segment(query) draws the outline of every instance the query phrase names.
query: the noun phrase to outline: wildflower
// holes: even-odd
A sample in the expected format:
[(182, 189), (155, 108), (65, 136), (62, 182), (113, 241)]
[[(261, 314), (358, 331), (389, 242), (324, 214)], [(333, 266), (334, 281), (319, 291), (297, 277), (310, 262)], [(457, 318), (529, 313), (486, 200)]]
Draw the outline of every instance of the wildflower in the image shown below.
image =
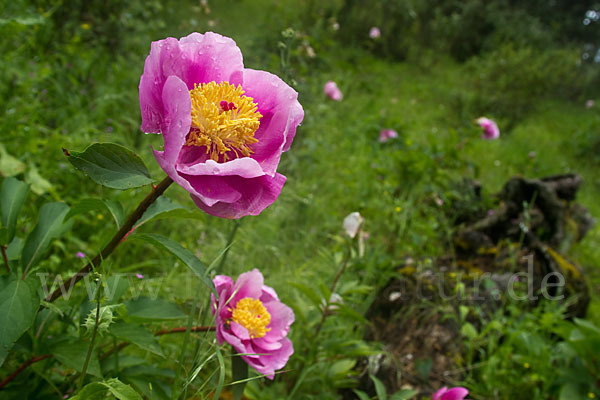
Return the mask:
[(590, 109), (590, 108), (594, 107), (595, 103), (595, 101), (591, 99), (588, 99), (585, 104), (586, 108)]
[(338, 88), (336, 83), (333, 81), (329, 81), (325, 84), (324, 89), (324, 93), (331, 99), (335, 101), (341, 101), (343, 97), (343, 95), (339, 88)]
[(86, 258), (86, 255), (82, 252), (80, 251), (76, 253), (76, 257), (79, 258)]
[(276, 76), (267, 72), (244, 68), (241, 52), (233, 40), (215, 33), (209, 32), (204, 34), (194, 33), (180, 39), (168, 38), (153, 43), (140, 80), (139, 95), (142, 118), (141, 131), (148, 133), (161, 133), (164, 140), (164, 151), (153, 150), (158, 163), (171, 179), (188, 191), (197, 206), (209, 214), (226, 218), (238, 218), (248, 215), (257, 215), (276, 200), (287, 178), (276, 172), (282, 152), (289, 149), (304, 112), (297, 99), (297, 92)]
[(462, 387), (457, 387), (449, 389), (447, 387), (443, 387), (436, 392), (432, 397), (432, 400), (463, 400), (469, 393), (467, 389)]
[(496, 123), (492, 120), (485, 117), (480, 117), (475, 121), (484, 131), (482, 138), (490, 140), (496, 139), (500, 136), (500, 132)]
[(345, 218), (343, 222), (343, 226), (347, 234), (350, 238), (354, 238), (358, 232), (361, 226), (365, 219), (357, 212), (353, 212)]
[(534, 159), (536, 157), (536, 153), (535, 151), (531, 151), (528, 153), (528, 157), (531, 159)]
[(139, 273), (135, 273), (135, 276), (139, 279), (143, 279), (144, 277), (144, 275)]
[(379, 140), (379, 142), (384, 143), (388, 141), (389, 139), (393, 139), (398, 137), (398, 133), (395, 130), (391, 129), (384, 129), (380, 131)]
[(369, 32), (369, 37), (374, 40), (380, 38), (381, 34), (380, 29), (377, 27), (372, 27)]
[(215, 316), (216, 328), (216, 335), (219, 345), (225, 341), (232, 345), (242, 358), (252, 367), (269, 378), (273, 380), (275, 370), (283, 368), (293, 353), (293, 344), (287, 337), (290, 326), (294, 321), (294, 312), (287, 306), (280, 302), (274, 289), (263, 284), (263, 275), (256, 269), (240, 275), (234, 284), (232, 277), (221, 275), (215, 276), (214, 281), (219, 298), (218, 302), (211, 294), (212, 311)]

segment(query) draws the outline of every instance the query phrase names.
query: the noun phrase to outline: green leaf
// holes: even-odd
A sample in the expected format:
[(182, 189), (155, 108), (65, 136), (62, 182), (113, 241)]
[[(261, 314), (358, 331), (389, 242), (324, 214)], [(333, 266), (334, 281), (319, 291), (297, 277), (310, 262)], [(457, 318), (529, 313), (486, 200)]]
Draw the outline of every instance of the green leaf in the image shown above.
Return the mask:
[(23, 240), (17, 236), (16, 235), (12, 241), (11, 241), (6, 250), (6, 253), (8, 260), (16, 260), (20, 258), (24, 244)]
[(111, 143), (94, 143), (82, 152), (71, 152), (68, 158), (72, 165), (83, 172), (96, 182), (104, 186), (116, 189), (127, 189), (151, 184), (152, 180), (148, 171), (141, 158), (125, 147)]
[(36, 287), (28, 280), (15, 279), (9, 282), (0, 292), (0, 366), (2, 365), (14, 343), (35, 321), (35, 316), (39, 307), (40, 302)]
[(584, 399), (587, 397), (585, 392), (579, 385), (572, 383), (567, 383), (561, 388), (558, 400), (567, 400)]
[(471, 340), (475, 339), (478, 335), (478, 333), (474, 326), (470, 323), (469, 322), (465, 322), (461, 328), (461, 334), (467, 338)]
[(111, 215), (115, 221), (118, 229), (122, 225), (124, 217), (123, 208), (119, 202), (110, 200), (103, 200), (92, 198), (88, 198), (80, 201), (73, 206), (65, 218), (65, 221), (75, 216), (91, 211), (103, 209), (107, 210)]
[(247, 382), (248, 376), (248, 365), (242, 358), (242, 357), (236, 354), (233, 354), (232, 359), (232, 378), (233, 382), (232, 389), (234, 400), (241, 400)]
[(99, 382), (93, 382), (86, 385), (78, 394), (68, 399), (72, 400), (105, 400), (108, 389), (106, 386)]
[(17, 175), (25, 171), (25, 164), (16, 158), (7, 153), (5, 147), (0, 143), (0, 174), (7, 177)]
[(145, 223), (161, 214), (170, 212), (174, 210), (184, 209), (184, 207), (172, 200), (167, 197), (161, 196), (146, 210), (142, 216), (135, 225), (135, 229)]
[(129, 317), (135, 320), (146, 321), (153, 321), (168, 320), (181, 319), (186, 317), (185, 313), (175, 304), (162, 299), (152, 299), (145, 297), (143, 297), (138, 299), (132, 300), (125, 303)]
[(377, 378), (373, 375), (369, 374), (370, 378), (373, 382), (375, 386), (377, 396), (379, 400), (387, 400), (387, 392), (385, 386), (382, 381)]
[(65, 216), (68, 212), (69, 208), (66, 204), (58, 202), (44, 204), (40, 211), (38, 222), (35, 228), (28, 236), (22, 251), (21, 262), (24, 271), (28, 271), (31, 266), (35, 265), (49, 245), (52, 239), (59, 235), (63, 226), (63, 221)]
[(40, 175), (34, 164), (30, 164), (25, 177), (26, 182), (31, 185), (31, 189), (34, 193), (38, 195), (42, 195), (50, 191), (53, 187), (50, 182)]
[(29, 186), (25, 183), (13, 177), (9, 177), (4, 180), (0, 193), (0, 201), (2, 212), (2, 225), (8, 229), (8, 235), (4, 243), (9, 243), (13, 240), (16, 230), (16, 223), (19, 212), (24, 202), (29, 191)]
[(416, 390), (404, 389), (397, 392), (390, 396), (390, 400), (407, 400), (413, 398), (419, 392)]
[(124, 274), (119, 274), (119, 273), (109, 277), (106, 281), (105, 292), (106, 302), (109, 304), (113, 304), (117, 303), (121, 296), (126, 292), (129, 287), (130, 283)]
[(122, 225), (125, 217), (123, 207), (120, 202), (119, 202), (115, 200), (104, 200), (104, 203), (116, 222), (119, 229)]
[(357, 396), (359, 400), (370, 400), (370, 398), (367, 393), (364, 392), (356, 389), (353, 390), (353, 391)]
[(432, 359), (428, 357), (427, 358), (421, 359), (417, 359), (416, 358), (414, 367), (419, 376), (422, 381), (427, 382), (432, 368)]
[(207, 286), (207, 287), (211, 289), (214, 295), (218, 298), (213, 282), (207, 275), (206, 271), (206, 267), (203, 262), (198, 259), (195, 255), (183, 247), (178, 243), (171, 240), (163, 236), (155, 234), (136, 234), (134, 238), (142, 240), (163, 248), (167, 250), (177, 257), (197, 275)]
[(94, 382), (87, 385), (75, 396), (70, 398), (73, 400), (103, 400), (107, 398), (107, 393), (109, 392), (116, 398), (120, 400), (142, 400), (142, 397), (130, 386), (123, 383), (116, 378), (113, 378), (103, 382)]
[(123, 383), (116, 378), (113, 378), (101, 383), (102, 385), (106, 386), (111, 394), (120, 400), (142, 400), (142, 397), (130, 386)]
[(110, 333), (122, 340), (132, 343), (141, 348), (149, 351), (162, 357), (164, 357), (160, 346), (154, 335), (142, 326), (126, 323), (121, 321), (110, 326)]
[[(67, 367), (82, 372), (89, 346), (89, 342), (75, 341), (64, 341), (51, 347), (50, 352), (56, 359)], [(101, 370), (96, 352), (92, 351), (87, 370), (87, 373), (97, 377), (102, 378)]]
[(343, 359), (337, 361), (331, 366), (329, 370), (329, 374), (331, 377), (340, 376), (344, 376), (348, 374), (356, 364), (357, 360), (355, 359)]

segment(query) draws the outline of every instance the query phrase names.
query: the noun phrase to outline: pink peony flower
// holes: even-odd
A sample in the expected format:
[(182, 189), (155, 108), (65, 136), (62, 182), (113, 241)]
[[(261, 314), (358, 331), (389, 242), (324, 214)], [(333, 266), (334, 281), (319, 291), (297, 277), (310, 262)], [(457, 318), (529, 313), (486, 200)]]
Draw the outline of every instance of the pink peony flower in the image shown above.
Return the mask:
[(80, 251), (76, 253), (76, 257), (79, 258), (86, 258), (86, 255), (82, 252)]
[(325, 84), (324, 89), (324, 93), (331, 99), (335, 101), (341, 101), (343, 97), (342, 93), (335, 82), (333, 81), (329, 81)]
[(380, 29), (377, 27), (372, 27), (369, 32), (369, 37), (372, 39), (376, 39), (380, 38), (381, 34)]
[(212, 311), (215, 316), (216, 326), (216, 335), (219, 345), (225, 341), (232, 345), (245, 361), (252, 367), (269, 378), (273, 380), (275, 370), (283, 368), (293, 353), (293, 344), (287, 337), (290, 326), (294, 321), (294, 313), (289, 307), (280, 302), (274, 289), (263, 284), (263, 275), (256, 269), (240, 275), (235, 283), (231, 277), (219, 275), (214, 278), (214, 282), (219, 298), (218, 302), (211, 294)]
[(481, 117), (474, 121), (483, 128), (484, 132), (482, 138), (490, 140), (496, 139), (500, 136), (500, 132), (498, 128), (496, 123), (492, 120), (485, 117)]
[(391, 129), (384, 129), (380, 131), (379, 140), (379, 142), (384, 143), (388, 141), (390, 139), (397, 138), (398, 134), (395, 130)]
[(197, 206), (212, 215), (227, 218), (238, 218), (248, 215), (257, 215), (276, 200), (287, 178), (276, 172), (281, 154), (289, 149), (304, 114), (302, 107), (297, 100), (297, 92), (276, 76), (267, 72), (244, 68), (241, 52), (233, 40), (215, 33), (209, 32), (204, 34), (194, 33), (180, 39), (168, 38), (152, 43), (139, 84), (139, 95), (142, 118), (141, 131), (148, 133), (161, 133), (164, 140), (164, 151), (153, 150), (158, 163), (171, 179), (188, 191)]
[(468, 394), (468, 390), (462, 387), (458, 387), (449, 389), (446, 386), (440, 389), (432, 396), (432, 400), (464, 400)]

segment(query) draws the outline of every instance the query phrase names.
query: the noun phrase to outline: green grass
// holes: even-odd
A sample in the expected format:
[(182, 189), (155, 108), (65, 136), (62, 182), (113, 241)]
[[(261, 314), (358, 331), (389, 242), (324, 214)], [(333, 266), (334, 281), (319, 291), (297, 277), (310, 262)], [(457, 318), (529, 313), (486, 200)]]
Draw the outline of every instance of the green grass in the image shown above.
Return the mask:
[[(586, 155), (586, 132), (598, 128), (598, 109), (586, 109), (581, 102), (549, 98), (536, 103), (535, 109), (510, 129), (495, 141), (481, 140), (473, 121), (476, 117), (456, 105), (458, 95), (470, 95), (469, 76), (463, 66), (443, 57), (401, 63), (375, 57), (364, 49), (350, 48), (324, 37), (315, 61), (293, 50), (291, 69), (280, 71), (278, 41), (282, 40), (279, 27), (296, 26), (295, 12), (276, 1), (215, 3), (208, 16), (197, 5), (186, 5), (155, 27), (138, 29), (123, 41), (120, 54), (112, 54), (93, 40), (86, 28), (76, 28), (77, 35), (51, 52), (37, 46), (35, 40), (45, 26), (26, 31), (24, 27), (4, 25), (24, 41), (18, 45), (4, 44), (1, 111), (0, 130), (6, 150), (51, 183), (52, 189), (41, 195), (31, 194), (23, 226), (30, 228), (41, 204), (54, 198), (70, 204), (89, 196), (118, 199), (131, 211), (148, 188), (121, 192), (100, 188), (66, 163), (60, 147), (80, 151), (93, 141), (112, 141), (135, 148), (159, 181), (164, 174), (155, 163), (150, 148), (163, 145), (160, 136), (141, 134), (137, 85), (151, 40), (209, 29), (209, 20), (216, 24), (210, 29), (234, 38), (242, 50), (247, 67), (262, 69), (294, 78), (306, 116), (289, 153), (283, 155), (279, 171), (289, 178), (279, 199), (258, 217), (244, 218), (222, 272), (234, 276), (253, 268), (262, 269), (268, 285), (277, 289), (281, 299), (295, 308), (297, 321), (290, 334), (298, 349), (315, 348), (306, 336), (319, 320), (319, 313), (296, 286), (330, 286), (345, 245), (341, 220), (352, 211), (361, 211), (369, 236), (365, 258), (353, 261), (342, 285), (363, 284), (362, 290), (348, 290), (348, 305), (364, 313), (371, 294), (391, 276), (401, 256), (434, 256), (446, 253), (449, 225), (432, 201), (433, 196), (444, 196), (448, 183), (465, 176), (480, 180), (486, 194), (495, 194), (512, 175), (535, 177), (577, 171), (585, 179), (578, 200), (596, 216), (600, 215), (598, 161)], [(145, 288), (177, 301), (189, 310), (196, 298), (205, 299), (209, 291), (198, 282), (192, 282), (182, 265), (169, 256), (136, 241), (122, 245), (107, 264), (105, 273), (115, 270), (145, 273)], [(209, 263), (221, 254), (234, 223), (197, 213), (193, 223), (182, 219), (158, 220), (139, 230), (167, 235)], [(72, 255), (79, 250), (93, 256), (112, 233), (105, 228), (109, 215), (96, 213), (77, 220), (68, 236), (53, 245), (52, 255), (42, 266), (65, 275), (81, 267)], [(361, 340), (362, 328), (356, 320), (331, 318), (324, 327), (319, 362), (299, 387), (299, 398), (318, 398), (323, 392), (335, 396), (328, 384), (330, 364), (351, 353), (334, 356), (336, 340)], [(569, 255), (585, 266), (596, 292), (600, 283), (599, 225)], [(251, 390), (262, 390), (262, 398), (280, 398), (293, 384), (285, 375), (277, 385), (265, 386), (253, 382)], [(167, 361), (152, 359), (160, 365), (175, 369), (168, 359), (179, 357), (180, 339), (169, 337), (160, 342), (169, 350)], [(323, 84), (334, 79), (344, 94), (343, 102), (332, 102), (323, 93)], [(166, 194), (192, 210), (195, 205), (183, 189), (173, 186)], [(377, 140), (380, 128), (396, 128), (400, 138), (382, 145)], [(600, 323), (600, 308), (596, 297), (588, 318)], [(290, 368), (298, 368), (301, 362), (292, 358)], [(356, 352), (368, 354), (376, 344)], [(334, 34), (321, 27), (319, 35)]]

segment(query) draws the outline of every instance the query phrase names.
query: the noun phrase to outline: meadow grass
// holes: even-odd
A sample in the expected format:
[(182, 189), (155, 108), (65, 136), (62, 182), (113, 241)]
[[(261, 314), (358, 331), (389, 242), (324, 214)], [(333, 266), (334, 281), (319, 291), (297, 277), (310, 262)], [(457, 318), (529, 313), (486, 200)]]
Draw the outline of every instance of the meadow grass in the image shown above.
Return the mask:
[[(378, 58), (366, 49), (345, 46), (327, 38), (314, 60), (296, 52), (287, 70), (281, 70), (280, 55), (281, 28), (297, 25), (288, 2), (258, 1), (229, 4), (215, 2), (209, 16), (196, 5), (165, 18), (166, 24), (124, 40), (122, 53), (112, 55), (89, 38), (89, 28), (79, 27), (77, 35), (50, 52), (36, 47), (32, 35), (18, 27), (13, 28), (22, 42), (14, 45), (4, 44), (3, 99), (0, 103), (2, 142), (9, 154), (23, 162), (27, 171), (34, 169), (53, 186), (33, 195), (22, 226), (32, 228), (36, 211), (43, 202), (53, 199), (72, 203), (89, 196), (118, 199), (130, 210), (148, 190), (144, 188), (121, 192), (99, 187), (67, 164), (60, 147), (79, 151), (92, 142), (111, 141), (133, 147), (150, 168), (157, 182), (164, 175), (153, 159), (150, 147), (161, 148), (161, 136), (141, 134), (137, 85), (151, 40), (209, 29), (234, 38), (244, 54), (246, 66), (288, 75), (297, 89), (306, 115), (290, 151), (283, 155), (279, 170), (288, 180), (279, 199), (258, 217), (244, 217), (221, 272), (233, 276), (256, 267), (261, 269), (282, 300), (294, 307), (298, 319), (291, 335), (298, 349), (308, 349), (316, 343), (302, 343), (321, 316), (297, 287), (327, 288), (335, 275), (345, 243), (341, 220), (352, 211), (359, 211), (366, 219), (364, 229), (370, 233), (364, 258), (353, 263), (341, 282), (341, 291), (347, 294), (348, 304), (363, 314), (375, 291), (392, 276), (402, 257), (432, 257), (446, 253), (452, 225), (431, 201), (434, 196), (447, 197), (448, 183), (466, 176), (481, 181), (486, 196), (496, 193), (511, 176), (539, 177), (576, 171), (585, 179), (578, 200), (595, 215), (600, 215), (600, 177), (597, 172), (600, 161), (588, 155), (590, 132), (598, 132), (599, 108), (585, 109), (583, 100), (547, 99), (532, 105), (532, 111), (508, 130), (503, 130), (499, 141), (484, 141), (473, 120), (481, 115), (468, 115), (468, 110), (457, 105), (458, 95), (470, 96), (469, 76), (463, 66), (445, 57), (427, 55), (407, 63)], [(104, 269), (144, 273), (143, 287), (179, 302), (189, 311), (194, 302), (205, 300), (209, 290), (198, 282), (191, 283), (183, 265), (144, 244), (134, 241), (122, 245)], [(235, 222), (210, 217), (196, 210), (186, 191), (174, 185), (166, 194), (192, 211), (194, 218), (159, 220), (139, 228), (141, 232), (162, 232), (191, 250), (208, 264), (221, 255)], [(105, 229), (111, 216), (98, 212), (76, 220), (70, 234), (52, 246), (52, 255), (41, 266), (63, 274), (80, 268), (71, 255), (80, 250), (94, 255), (115, 228)], [(597, 294), (600, 229), (597, 225), (569, 255), (585, 266)], [(363, 332), (356, 320), (331, 319), (321, 334), (322, 347), (333, 353), (339, 339), (360, 341)], [(315, 398), (328, 382), (327, 368), (316, 367), (301, 385), (307, 398)], [(252, 383), (249, 392), (264, 390), (260, 398), (276, 398), (289, 389), (290, 381), (263, 388)], [(323, 93), (323, 84), (334, 79), (345, 96), (341, 102), (332, 102)], [(180, 339), (173, 337), (161, 339), (168, 357), (178, 357)], [(398, 130), (399, 138), (383, 144), (377, 140), (381, 128)], [(599, 324), (600, 307), (595, 296), (588, 318)], [(321, 365), (338, 360), (325, 351)], [(361, 354), (370, 354), (378, 345), (365, 346)], [(291, 360), (292, 369), (301, 363)], [(248, 24), (249, 15), (258, 17)]]

